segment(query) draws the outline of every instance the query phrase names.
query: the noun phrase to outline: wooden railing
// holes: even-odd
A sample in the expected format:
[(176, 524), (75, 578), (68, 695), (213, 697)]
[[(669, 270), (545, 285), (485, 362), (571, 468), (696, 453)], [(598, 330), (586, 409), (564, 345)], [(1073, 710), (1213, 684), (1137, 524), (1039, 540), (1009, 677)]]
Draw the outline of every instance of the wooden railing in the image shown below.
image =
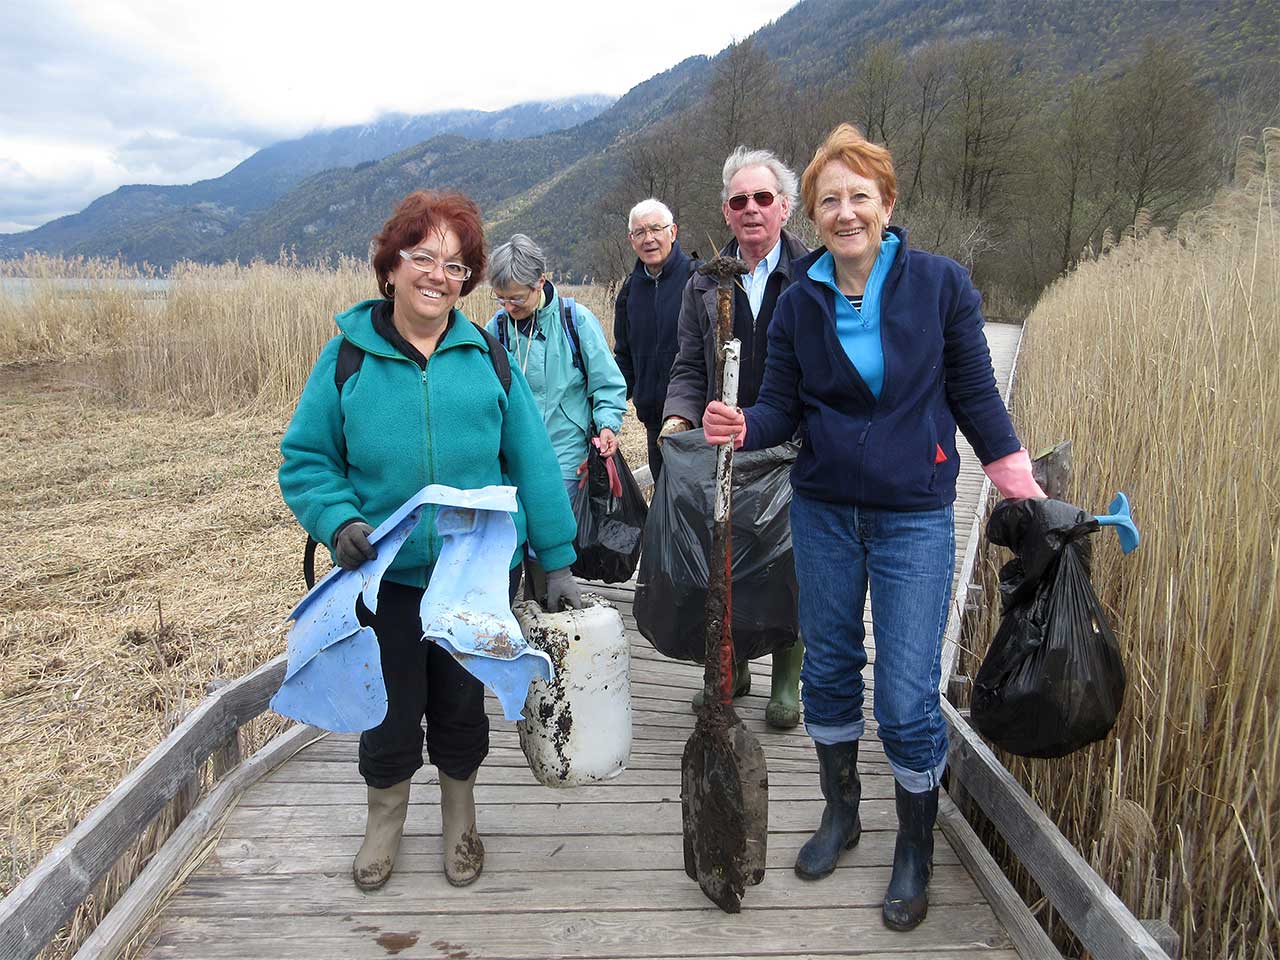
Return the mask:
[[(107, 955), (131, 936), (150, 902), (165, 886), (209, 829), (246, 786), (318, 734), (314, 727), (293, 727), (242, 764), (240, 728), (263, 712), (284, 676), (285, 659), (283, 655), (211, 694), (159, 745), (0, 903), (0, 960), (29, 960), (40, 952), (154, 820), (175, 798), (190, 798), (179, 806), (179, 827), (77, 953), (77, 959)], [(208, 795), (194, 807), (206, 765), (211, 761), (211, 788)]]

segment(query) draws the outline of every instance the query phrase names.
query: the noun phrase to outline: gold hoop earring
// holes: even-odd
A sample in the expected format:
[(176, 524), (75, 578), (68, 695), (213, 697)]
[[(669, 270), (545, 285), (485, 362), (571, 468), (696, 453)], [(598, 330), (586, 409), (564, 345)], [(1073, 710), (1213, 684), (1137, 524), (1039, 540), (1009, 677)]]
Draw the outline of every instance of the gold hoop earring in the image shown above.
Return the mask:
[(389, 280), (384, 282), (383, 289), (384, 296), (388, 299), (394, 299), (394, 293), (395, 287)]

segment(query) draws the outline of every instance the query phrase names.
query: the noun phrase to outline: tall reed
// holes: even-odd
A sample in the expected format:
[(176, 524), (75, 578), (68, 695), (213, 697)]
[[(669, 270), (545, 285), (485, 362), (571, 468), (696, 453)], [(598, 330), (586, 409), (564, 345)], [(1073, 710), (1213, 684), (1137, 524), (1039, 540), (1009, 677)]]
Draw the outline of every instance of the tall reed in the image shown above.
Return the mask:
[[(179, 263), (165, 279), (116, 261), (62, 260), (45, 256), (4, 264), (0, 278), (19, 278), (22, 285), (18, 293), (13, 279), (0, 299), (0, 362), (92, 359), (93, 377), (115, 397), (126, 402), (204, 412), (257, 409), (286, 411), (297, 399), (323, 344), (338, 332), (333, 316), (361, 300), (378, 296), (372, 268), (364, 261), (345, 257), (335, 265), (302, 263), (285, 257), (274, 263), (207, 265)], [(560, 290), (596, 314), (612, 344), (612, 298), (606, 287), (564, 285)], [(496, 309), (490, 288), (481, 285), (458, 304), (466, 316), (484, 324)]]
[(1138, 916), (1168, 919), (1183, 937), (1184, 957), (1280, 958), (1280, 614), (1276, 600), (1280, 584), (1280, 368), (1280, 130), (1268, 130), (1236, 186), (1169, 236), (1138, 227), (1103, 257), (1086, 262), (1046, 291), (1029, 319), (1015, 401), (1027, 446), (1071, 438), (1075, 446), (1073, 501), (1101, 512), (1116, 489), (1128, 492), (1144, 542), (1138, 552), (1124, 557), (1106, 532), (1096, 536), (1094, 580), (1121, 641), (1129, 679), (1125, 709), (1111, 738), (1055, 762), (1005, 758), (1018, 778)]

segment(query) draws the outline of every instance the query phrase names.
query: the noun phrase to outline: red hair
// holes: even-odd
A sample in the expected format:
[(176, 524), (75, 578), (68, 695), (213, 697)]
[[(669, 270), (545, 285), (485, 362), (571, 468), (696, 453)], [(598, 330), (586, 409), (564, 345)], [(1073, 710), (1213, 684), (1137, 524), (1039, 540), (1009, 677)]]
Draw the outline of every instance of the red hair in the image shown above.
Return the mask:
[(896, 177), (890, 152), (883, 146), (869, 142), (856, 128), (846, 122), (835, 127), (817, 150), (801, 177), (801, 200), (806, 213), (813, 221), (817, 199), (816, 194), (818, 177), (824, 168), (833, 161), (841, 162), (859, 175), (874, 181), (880, 191), (883, 204), (887, 207), (896, 200)]
[(415, 191), (404, 198), (373, 240), (372, 264), (382, 295), (386, 296), (386, 283), (399, 261), (399, 250), (411, 248), (433, 232), (451, 228), (461, 242), (461, 261), (471, 268), (473, 274), (462, 284), (461, 295), (466, 296), (483, 278), (487, 264), (482, 221), (479, 208), (471, 199), (458, 192)]

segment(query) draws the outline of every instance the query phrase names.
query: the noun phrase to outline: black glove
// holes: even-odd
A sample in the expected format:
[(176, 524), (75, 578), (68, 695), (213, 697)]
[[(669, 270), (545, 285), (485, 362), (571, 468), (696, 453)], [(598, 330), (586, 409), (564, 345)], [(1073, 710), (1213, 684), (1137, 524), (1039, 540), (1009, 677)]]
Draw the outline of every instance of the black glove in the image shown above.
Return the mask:
[(583, 604), (580, 586), (571, 574), (570, 567), (563, 567), (558, 569), (547, 572), (547, 593), (546, 608), (551, 612), (558, 612), (562, 605), (575, 609), (581, 609)]
[(377, 552), (370, 542), (368, 536), (374, 528), (362, 521), (354, 521), (348, 523), (339, 530), (335, 537), (334, 548), (338, 565), (347, 570), (356, 570), (364, 561), (376, 559)]

